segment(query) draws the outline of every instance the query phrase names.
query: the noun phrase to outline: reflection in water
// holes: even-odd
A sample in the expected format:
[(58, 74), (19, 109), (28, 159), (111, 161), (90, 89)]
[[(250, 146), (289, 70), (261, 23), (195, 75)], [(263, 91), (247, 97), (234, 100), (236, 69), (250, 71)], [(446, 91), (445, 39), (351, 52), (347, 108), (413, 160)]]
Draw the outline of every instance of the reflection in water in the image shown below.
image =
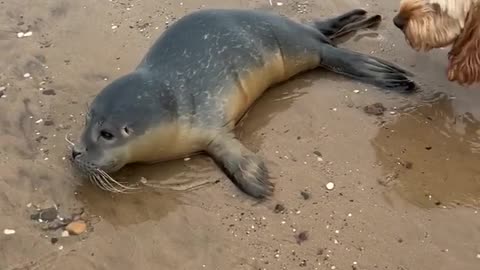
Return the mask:
[(273, 87), (265, 92), (250, 109), (244, 117), (239, 122), (235, 131), (238, 137), (247, 147), (253, 151), (257, 151), (264, 139), (264, 134), (256, 131), (263, 127), (267, 126), (270, 121), (279, 113), (288, 109), (296, 99), (306, 94), (306, 88), (311, 86), (314, 80), (319, 80), (318, 72), (313, 71), (302, 74), (289, 81), (277, 86)]
[(373, 143), (378, 159), (390, 174), (394, 170), (395, 188), (407, 200), (419, 206), (428, 208), (442, 206), (464, 205), (469, 206), (480, 206), (480, 150), (480, 122), (469, 113), (458, 115), (455, 112), (452, 99), (445, 95), (441, 94), (433, 97), (428, 103), (415, 108), (404, 109), (404, 113), (396, 121), (381, 128)]
[[(88, 183), (82, 186), (78, 191), (79, 197), (88, 207), (89, 211), (93, 214), (101, 217), (116, 226), (123, 226), (135, 224), (140, 224), (146, 221), (155, 220), (159, 220), (180, 205), (184, 203), (182, 193), (170, 190), (155, 190), (146, 186), (137, 192), (126, 194), (115, 194), (106, 192)], [(117, 177), (119, 181), (137, 182), (142, 178), (146, 178), (150, 184), (160, 183), (164, 181), (183, 183), (195, 182), (201, 179), (207, 179), (212, 176), (207, 174), (213, 170), (212, 162), (207, 159), (201, 157), (197, 157), (190, 161), (177, 160), (150, 165), (129, 165), (122, 170)]]

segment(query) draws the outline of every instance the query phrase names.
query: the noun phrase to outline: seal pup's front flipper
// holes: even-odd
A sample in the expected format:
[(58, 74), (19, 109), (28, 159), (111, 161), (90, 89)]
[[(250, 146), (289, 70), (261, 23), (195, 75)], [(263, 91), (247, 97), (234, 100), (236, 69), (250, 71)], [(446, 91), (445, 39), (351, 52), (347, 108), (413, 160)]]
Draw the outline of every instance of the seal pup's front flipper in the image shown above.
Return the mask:
[(257, 198), (265, 198), (273, 194), (273, 185), (269, 180), (269, 175), (268, 170), (263, 161), (260, 157), (256, 155), (248, 149), (231, 133), (223, 133), (212, 140), (208, 146), (206, 152), (210, 155), (237, 187), (250, 196)]
[(413, 74), (387, 61), (371, 56), (328, 45), (321, 46), (321, 55), (320, 66), (333, 72), (347, 76), (357, 80), (377, 86), (382, 88), (396, 90), (413, 91), (418, 89), (418, 86), (406, 76), (413, 76)]

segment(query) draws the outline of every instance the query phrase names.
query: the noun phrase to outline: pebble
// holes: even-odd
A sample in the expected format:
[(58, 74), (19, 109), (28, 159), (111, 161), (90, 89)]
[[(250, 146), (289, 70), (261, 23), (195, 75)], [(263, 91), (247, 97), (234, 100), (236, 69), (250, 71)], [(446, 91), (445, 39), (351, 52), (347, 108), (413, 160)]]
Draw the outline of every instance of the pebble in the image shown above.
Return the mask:
[(475, 256), (477, 257), (475, 258), (480, 259), (480, 253)]
[(16, 233), (16, 231), (12, 229), (4, 229), (4, 231), (3, 231), (5, 235), (12, 235)]
[(24, 76), (24, 78), (28, 78), (32, 75), (30, 73), (26, 73), (22, 76)]
[(110, 27), (112, 28), (110, 29), (114, 30), (118, 28), (118, 26), (116, 25), (114, 25)]
[(359, 91), (361, 90), (356, 89), (352, 92), (357, 93), (361, 92)]
[(30, 31), (26, 32), (18, 32), (17, 35), (18, 38), (28, 37), (33, 35), (34, 34)]
[(51, 207), (49, 208), (43, 209), (36, 213), (30, 216), (32, 220), (36, 220), (40, 222), (47, 221), (45, 222), (50, 222), (56, 219), (58, 214), (58, 212), (56, 208), (55, 207)]
[(76, 235), (78, 235), (82, 233), (86, 230), (86, 223), (83, 221), (79, 220), (71, 223), (66, 226), (66, 230), (71, 234)]
[(330, 182), (326, 184), (326, 188), (329, 190), (335, 189), (334, 188), (334, 183)]
[(66, 230), (64, 230), (61, 235), (63, 237), (69, 237), (70, 235), (70, 233)]

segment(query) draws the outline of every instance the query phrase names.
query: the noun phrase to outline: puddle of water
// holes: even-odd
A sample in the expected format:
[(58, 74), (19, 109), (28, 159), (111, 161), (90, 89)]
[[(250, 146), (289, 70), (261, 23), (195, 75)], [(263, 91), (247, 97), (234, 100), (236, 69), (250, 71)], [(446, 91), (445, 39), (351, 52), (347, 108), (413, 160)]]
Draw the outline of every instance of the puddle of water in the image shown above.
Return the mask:
[(386, 180), (382, 178), (381, 182), (387, 185), (392, 185), (401, 196), (412, 203), (423, 208), (446, 207), (460, 205), (474, 207), (480, 206), (480, 146), (480, 122), (470, 113), (459, 114), (456, 110), (453, 99), (445, 95), (437, 95), (427, 103), (414, 108), (406, 108), (396, 121), (383, 126), (372, 142), (377, 153), (377, 157), (389, 175)]

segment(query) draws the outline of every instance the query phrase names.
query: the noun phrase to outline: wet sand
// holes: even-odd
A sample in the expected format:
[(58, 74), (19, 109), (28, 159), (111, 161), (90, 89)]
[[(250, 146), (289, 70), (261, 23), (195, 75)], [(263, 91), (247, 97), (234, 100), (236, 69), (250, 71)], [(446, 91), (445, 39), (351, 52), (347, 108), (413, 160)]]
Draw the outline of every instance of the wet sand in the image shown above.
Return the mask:
[[(0, 269), (143, 269), (437, 269), (478, 269), (480, 262), (480, 180), (478, 174), (479, 147), (480, 91), (465, 89), (447, 81), (444, 75), (447, 50), (439, 50), (426, 54), (417, 53), (408, 48), (399, 32), (390, 23), (398, 4), (395, 0), (379, 2), (346, 0), (340, 1), (282, 1), (283, 6), (270, 6), (269, 1), (232, 0), (176, 1), (31, 1), (0, 1), (0, 67), (0, 87), (5, 86), (0, 104)], [(260, 204), (241, 193), (221, 172), (208, 157), (201, 156), (149, 166), (128, 166), (119, 176), (136, 183), (142, 177), (155, 181), (195, 182), (200, 179), (219, 183), (189, 192), (176, 192), (148, 189), (138, 194), (114, 195), (103, 192), (73, 174), (63, 157), (68, 153), (65, 135), (76, 138), (82, 126), (87, 105), (98, 91), (112, 80), (134, 68), (151, 44), (167, 26), (191, 10), (214, 7), (232, 7), (270, 9), (301, 20), (329, 16), (360, 7), (385, 16), (379, 29), (363, 31), (341, 45), (395, 62), (413, 71), (423, 91), (412, 96), (389, 92), (320, 70), (308, 72), (272, 89), (259, 100), (240, 124), (237, 133), (245, 144), (265, 158), (274, 178), (276, 189), (272, 200)], [(83, 217), (87, 222), (87, 231), (77, 236), (61, 237), (61, 230), (44, 230), (45, 225), (30, 219), (35, 207), (47, 208), (55, 205), (63, 216), (84, 209)], [(383, 116), (367, 115), (363, 107), (380, 101), (387, 108)], [(19, 31), (32, 31), (32, 36), (16, 38)], [(14, 229), (16, 234), (4, 235), (3, 229)], [(336, 185), (332, 191), (324, 187), (329, 181)]]

